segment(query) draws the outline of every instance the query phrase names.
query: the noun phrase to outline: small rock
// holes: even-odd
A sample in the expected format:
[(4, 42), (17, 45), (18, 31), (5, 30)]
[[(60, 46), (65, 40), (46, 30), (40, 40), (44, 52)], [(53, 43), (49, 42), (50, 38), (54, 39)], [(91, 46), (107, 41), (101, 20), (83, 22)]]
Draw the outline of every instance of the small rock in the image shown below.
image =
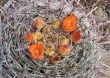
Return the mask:
[(45, 5), (42, 0), (37, 1), (39, 0), (35, 0), (34, 5), (36, 6), (37, 5), (42, 7), (46, 6)]
[(65, 3), (63, 11), (65, 14), (69, 14), (73, 9), (73, 6), (66, 2), (66, 5)]
[(50, 2), (50, 9), (53, 10), (58, 10), (60, 8), (61, 2), (59, 1), (55, 1), (57, 2)]
[(99, 8), (95, 11), (96, 17), (96, 19), (100, 21), (103, 21), (107, 19), (108, 17), (107, 13), (101, 8)]

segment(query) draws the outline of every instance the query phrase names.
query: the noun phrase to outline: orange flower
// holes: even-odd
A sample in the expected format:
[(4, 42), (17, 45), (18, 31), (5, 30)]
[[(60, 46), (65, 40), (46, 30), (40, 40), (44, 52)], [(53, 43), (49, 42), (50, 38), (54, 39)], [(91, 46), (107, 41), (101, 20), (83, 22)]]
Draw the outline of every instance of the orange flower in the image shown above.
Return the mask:
[(42, 28), (44, 25), (45, 24), (42, 18), (35, 18), (35, 26), (38, 28)]
[(75, 31), (71, 34), (71, 38), (72, 42), (76, 43), (80, 42), (81, 38), (81, 30), (77, 30)]
[(62, 61), (61, 60), (61, 58), (60, 57), (55, 55), (56, 56), (51, 57), (51, 61), (54, 62)]
[(71, 15), (69, 16), (68, 16), (64, 18), (62, 24), (62, 28), (65, 30), (63, 31), (70, 32), (71, 32), (77, 28), (78, 19), (77, 18), (75, 15)]
[(70, 47), (67, 45), (62, 45), (61, 47), (60, 45), (59, 52), (60, 54), (64, 56), (70, 54)]
[(30, 32), (25, 36), (26, 41), (28, 42), (32, 42), (34, 37), (34, 33)]
[(39, 60), (43, 60), (44, 56), (43, 54), (44, 48), (43, 43), (41, 42), (36, 43), (38, 44), (31, 44), (29, 47), (29, 52), (31, 53), (32, 57)]

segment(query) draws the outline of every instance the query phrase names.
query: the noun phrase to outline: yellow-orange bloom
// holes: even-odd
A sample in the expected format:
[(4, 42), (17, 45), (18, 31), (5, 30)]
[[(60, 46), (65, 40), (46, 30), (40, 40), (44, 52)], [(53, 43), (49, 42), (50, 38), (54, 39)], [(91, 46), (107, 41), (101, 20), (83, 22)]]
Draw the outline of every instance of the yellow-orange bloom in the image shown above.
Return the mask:
[(42, 33), (40, 32), (35, 32), (34, 37), (35, 42), (37, 40), (43, 39), (42, 38)]
[(61, 36), (60, 40), (60, 44), (63, 45), (68, 45), (69, 43), (69, 39), (64, 36)]
[(51, 56), (55, 53), (54, 49), (50, 48), (47, 48), (45, 52), (45, 53), (47, 56)]
[(50, 32), (50, 27), (49, 26), (45, 26), (43, 29), (43, 32), (46, 33)]
[(42, 28), (45, 24), (42, 18), (35, 18), (35, 27), (40, 28)]
[(60, 26), (60, 21), (56, 19), (53, 21), (53, 27), (55, 28), (59, 28)]
[(70, 55), (70, 47), (67, 45), (62, 45), (61, 47), (60, 45), (59, 52), (60, 54), (64, 56), (68, 55), (69, 53)]

